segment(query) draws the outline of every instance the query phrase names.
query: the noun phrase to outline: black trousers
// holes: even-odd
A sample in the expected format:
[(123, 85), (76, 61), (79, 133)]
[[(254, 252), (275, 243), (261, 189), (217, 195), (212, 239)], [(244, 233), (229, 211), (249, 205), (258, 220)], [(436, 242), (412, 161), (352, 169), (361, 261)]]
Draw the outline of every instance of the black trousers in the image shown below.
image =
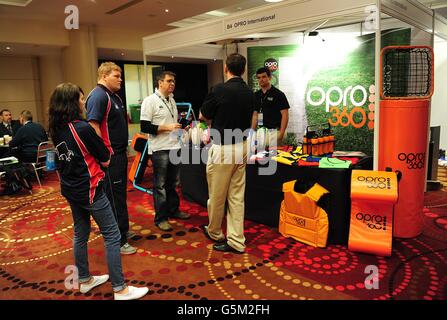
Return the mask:
[(127, 242), (127, 233), (129, 230), (129, 221), (127, 203), (127, 169), (128, 163), (127, 152), (115, 154), (111, 157), (111, 161), (106, 174), (105, 191), (113, 210), (121, 235), (121, 246)]

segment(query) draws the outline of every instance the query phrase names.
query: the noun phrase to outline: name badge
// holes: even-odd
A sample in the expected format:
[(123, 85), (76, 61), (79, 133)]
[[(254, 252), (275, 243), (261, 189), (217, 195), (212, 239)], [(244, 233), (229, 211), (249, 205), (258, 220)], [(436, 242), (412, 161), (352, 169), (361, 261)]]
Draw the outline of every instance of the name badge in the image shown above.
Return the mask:
[(258, 122), (257, 120), (258, 127), (264, 126), (263, 125), (263, 114), (264, 113), (260, 112), (258, 114)]
[(267, 97), (268, 102), (269, 101), (273, 101), (273, 97)]

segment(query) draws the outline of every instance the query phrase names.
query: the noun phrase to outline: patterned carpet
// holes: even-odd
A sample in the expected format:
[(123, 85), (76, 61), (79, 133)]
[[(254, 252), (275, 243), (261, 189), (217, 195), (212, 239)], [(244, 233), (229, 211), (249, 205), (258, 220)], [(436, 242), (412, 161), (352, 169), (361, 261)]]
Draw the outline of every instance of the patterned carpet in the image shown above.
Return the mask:
[[(447, 188), (426, 193), (425, 223), (423, 234), (415, 239), (394, 239), (392, 257), (387, 258), (351, 252), (346, 247), (337, 245), (321, 249), (314, 248), (283, 237), (275, 229), (249, 221), (244, 222), (248, 248), (243, 255), (224, 254), (212, 250), (212, 243), (203, 236), (198, 226), (207, 223), (207, 210), (193, 203), (182, 200), (180, 209), (191, 214), (192, 218), (186, 221), (171, 221), (174, 227), (173, 232), (160, 232), (153, 224), (154, 211), (152, 197), (134, 189), (129, 184), (128, 203), (132, 230), (139, 236), (130, 243), (138, 248), (137, 254), (123, 257), (123, 270), (129, 284), (146, 285), (150, 290), (145, 299), (157, 300), (261, 300), (307, 300), (311, 299), (336, 300), (366, 299), (383, 300), (391, 299), (400, 300), (412, 299), (447, 300)], [(70, 212), (66, 202), (59, 192), (57, 177), (53, 174), (45, 178), (44, 187), (34, 189), (32, 195), (25, 192), (12, 196), (1, 196), (0, 201), (0, 299), (111, 300), (112, 296), (110, 284), (103, 285), (86, 294), (65, 286), (66, 268), (73, 263), (72, 252), (73, 225)], [(107, 273), (102, 239), (95, 227), (89, 242), (90, 268), (93, 274)], [(365, 289), (365, 280), (369, 273), (365, 273), (365, 268), (370, 265), (377, 266), (379, 271), (379, 285), (377, 289)], [(439, 177), (447, 186), (447, 168), (440, 168)]]

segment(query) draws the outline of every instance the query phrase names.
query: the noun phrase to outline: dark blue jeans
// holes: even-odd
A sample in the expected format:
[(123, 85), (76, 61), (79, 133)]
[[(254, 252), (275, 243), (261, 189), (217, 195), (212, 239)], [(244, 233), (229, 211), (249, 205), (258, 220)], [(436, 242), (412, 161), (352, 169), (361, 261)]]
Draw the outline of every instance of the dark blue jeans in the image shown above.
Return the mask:
[(127, 171), (128, 163), (127, 152), (122, 153), (117, 153), (112, 156), (105, 178), (105, 190), (107, 197), (109, 200), (117, 221), (121, 236), (121, 246), (127, 243), (127, 233), (129, 230), (129, 222), (127, 202)]
[(96, 199), (92, 205), (88, 204), (84, 205), (70, 202), (74, 224), (74, 250), (75, 264), (78, 269), (79, 275), (79, 283), (89, 282), (91, 276), (89, 270), (87, 244), (91, 230), (90, 213), (98, 225), (104, 238), (109, 274), (113, 289), (116, 292), (125, 288), (126, 286), (122, 270), (120, 251), (120, 243), (121, 235), (110, 204), (104, 192), (97, 190), (101, 193)]
[(161, 151), (157, 151), (152, 154), (153, 172), (154, 180), (153, 193), (155, 212), (155, 224), (158, 224), (164, 221), (168, 221), (169, 217), (175, 214), (179, 211), (179, 204), (180, 202), (179, 197), (176, 191), (176, 187), (178, 183), (179, 171), (179, 165), (174, 164), (169, 160), (169, 155), (179, 157), (180, 151), (163, 150)]

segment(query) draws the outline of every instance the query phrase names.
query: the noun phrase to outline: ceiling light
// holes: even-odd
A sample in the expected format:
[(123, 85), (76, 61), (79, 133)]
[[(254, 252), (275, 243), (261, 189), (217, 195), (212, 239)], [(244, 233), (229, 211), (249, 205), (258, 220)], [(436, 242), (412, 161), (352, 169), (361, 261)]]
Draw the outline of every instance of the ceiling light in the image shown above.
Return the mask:
[(174, 59), (174, 56), (171, 56), (171, 59)]
[(10, 46), (6, 46), (6, 50), (11, 50), (11, 47)]
[(168, 13), (169, 11), (169, 9), (165, 9), (165, 12)]
[(121, 55), (122, 56), (124, 56), (126, 54), (122, 52)]
[(204, 14), (206, 14), (214, 16), (219, 17), (227, 16), (229, 14), (221, 11), (215, 10), (212, 11), (207, 12)]
[(276, 2), (280, 2), (284, 0), (264, 0), (267, 2), (275, 3)]
[(0, 5), (20, 6), (23, 7), (27, 6), (33, 0), (0, 0)]

